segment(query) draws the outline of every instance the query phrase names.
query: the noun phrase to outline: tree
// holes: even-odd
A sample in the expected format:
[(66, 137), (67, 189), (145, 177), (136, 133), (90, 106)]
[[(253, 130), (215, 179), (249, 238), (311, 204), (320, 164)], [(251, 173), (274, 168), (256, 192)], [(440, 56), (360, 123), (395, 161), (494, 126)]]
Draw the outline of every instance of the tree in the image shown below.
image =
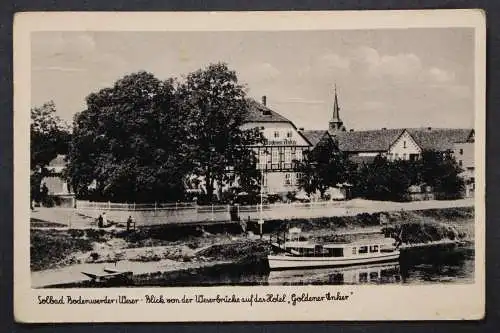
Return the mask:
[(135, 201), (180, 200), (183, 194), (183, 179), (190, 169), (190, 165), (186, 140), (188, 133), (184, 125), (188, 121), (187, 114), (179, 105), (179, 101), (176, 91), (177, 84), (175, 80), (160, 81), (148, 72), (138, 72), (124, 77), (117, 81), (113, 87), (103, 89), (86, 97), (87, 109), (76, 115), (74, 119), (74, 133), (70, 151), (69, 170), (75, 191), (79, 197), (90, 195), (89, 185), (95, 184), (94, 194), (98, 198), (116, 201)]
[(462, 170), (450, 152), (439, 152), (429, 150), (431, 151), (424, 151), (420, 162), (422, 171), (421, 175), (422, 181), (428, 185), (433, 187), (435, 192), (447, 198), (459, 198), (464, 187), (464, 181), (460, 176)]
[(347, 181), (348, 173), (348, 162), (338, 150), (332, 140), (323, 140), (318, 143), (314, 149), (306, 152), (304, 160), (298, 163), (298, 170), (302, 175), (299, 181), (299, 188), (303, 189), (306, 193), (310, 194), (318, 190), (322, 197), (328, 188), (340, 183)]
[(31, 169), (30, 180), (31, 196), (32, 200), (39, 201), (40, 186), (43, 178), (50, 175), (50, 173), (47, 167), (52, 160), (59, 154), (67, 154), (68, 146), (70, 139), (70, 129), (56, 114), (56, 107), (53, 101), (49, 101), (41, 106), (35, 107), (31, 109), (30, 137), (30, 171)]
[[(238, 81), (236, 73), (223, 63), (217, 63), (188, 74), (185, 81), (179, 88), (179, 95), (182, 100), (182, 108), (188, 115), (186, 141), (190, 148), (190, 160), (193, 164), (193, 174), (204, 177), (208, 200), (213, 197), (215, 184), (219, 184), (219, 189), (226, 183), (239, 176), (248, 183), (249, 177), (248, 158), (252, 159), (254, 153), (250, 146), (259, 143), (262, 139), (258, 130), (242, 130), (241, 128), (249, 112), (249, 107), (244, 88)], [(255, 179), (256, 173), (251, 178)]]
[(411, 172), (411, 162), (402, 160), (388, 161), (385, 157), (377, 156), (372, 163), (362, 165), (359, 170), (359, 174), (354, 185), (354, 190), (357, 195), (364, 197), (368, 199), (379, 200), (402, 201), (407, 200), (408, 189), (411, 184), (412, 177)]

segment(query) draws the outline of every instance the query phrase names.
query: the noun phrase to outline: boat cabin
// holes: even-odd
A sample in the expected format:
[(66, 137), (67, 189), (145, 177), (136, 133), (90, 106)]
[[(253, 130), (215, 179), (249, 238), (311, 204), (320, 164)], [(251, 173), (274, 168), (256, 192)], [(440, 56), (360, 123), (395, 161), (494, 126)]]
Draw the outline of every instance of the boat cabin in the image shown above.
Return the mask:
[(380, 239), (367, 240), (352, 242), (328, 244), (319, 244), (306, 241), (289, 241), (285, 243), (285, 249), (291, 253), (297, 255), (311, 257), (347, 257), (373, 255), (393, 252), (396, 250), (394, 246), (394, 240), (387, 238), (378, 238)]

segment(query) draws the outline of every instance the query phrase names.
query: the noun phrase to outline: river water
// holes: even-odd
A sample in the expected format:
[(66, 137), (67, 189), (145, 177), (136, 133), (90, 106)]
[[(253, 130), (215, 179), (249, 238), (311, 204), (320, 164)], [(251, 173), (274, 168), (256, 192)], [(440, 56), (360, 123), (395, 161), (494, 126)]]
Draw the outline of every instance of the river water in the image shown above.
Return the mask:
[(278, 271), (243, 269), (239, 267), (228, 267), (203, 271), (187, 276), (177, 276), (175, 280), (156, 281), (151, 285), (162, 286), (204, 286), (227, 285), (329, 285), (356, 284), (415, 284), (438, 283), (474, 283), (474, 249), (472, 245), (450, 245), (408, 249), (402, 250), (398, 261), (380, 264), (342, 268), (310, 269)]

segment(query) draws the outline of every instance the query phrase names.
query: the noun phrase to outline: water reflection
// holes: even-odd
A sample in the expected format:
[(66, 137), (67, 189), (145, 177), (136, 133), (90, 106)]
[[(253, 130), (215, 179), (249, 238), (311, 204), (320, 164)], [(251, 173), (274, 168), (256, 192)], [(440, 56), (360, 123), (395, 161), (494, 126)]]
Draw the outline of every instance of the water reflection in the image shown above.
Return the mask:
[(392, 263), (367, 265), (363, 266), (358, 266), (346, 268), (329, 268), (304, 270), (271, 271), (268, 276), (267, 281), (268, 285), (310, 285), (333, 284), (368, 284), (391, 283), (400, 283), (402, 279), (400, 271), (400, 266), (397, 261)]

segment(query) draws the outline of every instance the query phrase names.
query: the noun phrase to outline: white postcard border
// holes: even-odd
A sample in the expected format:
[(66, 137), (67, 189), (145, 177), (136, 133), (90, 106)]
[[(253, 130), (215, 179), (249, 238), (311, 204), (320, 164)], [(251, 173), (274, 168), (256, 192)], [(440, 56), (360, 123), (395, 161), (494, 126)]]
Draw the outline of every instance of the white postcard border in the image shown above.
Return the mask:
[[(306, 321), (329, 320), (430, 320), (481, 319), (485, 312), (485, 96), (486, 87), (485, 18), (482, 10), (432, 10), (424, 11), (288, 12), (148, 13), (102, 13), (82, 12), (22, 13), (16, 15), (14, 27), (14, 311), (16, 320), (23, 322), (147, 322), (230, 321)], [(469, 27), (475, 29), (475, 116), (476, 145), (475, 260), (475, 282), (471, 284), (388, 286), (312, 286), (290, 287), (286, 286), (154, 288), (68, 289), (31, 289), (29, 257), (29, 128), (31, 55), (30, 50), (30, 33), (37, 31), (214, 31), (368, 29), (410, 28)], [(245, 304), (204, 304), (76, 305), (38, 305), (38, 296), (108, 297), (115, 298), (119, 295), (142, 299), (148, 294), (162, 294), (171, 297), (194, 297), (197, 293), (211, 297), (237, 294), (240, 298), (257, 293), (261, 295), (268, 293), (289, 295), (307, 293), (311, 296), (322, 295), (329, 291), (333, 294), (339, 292), (350, 297), (344, 302), (283, 304), (279, 303)]]

